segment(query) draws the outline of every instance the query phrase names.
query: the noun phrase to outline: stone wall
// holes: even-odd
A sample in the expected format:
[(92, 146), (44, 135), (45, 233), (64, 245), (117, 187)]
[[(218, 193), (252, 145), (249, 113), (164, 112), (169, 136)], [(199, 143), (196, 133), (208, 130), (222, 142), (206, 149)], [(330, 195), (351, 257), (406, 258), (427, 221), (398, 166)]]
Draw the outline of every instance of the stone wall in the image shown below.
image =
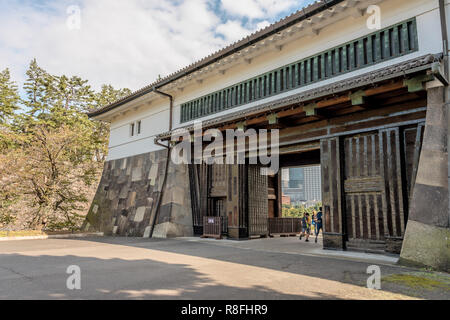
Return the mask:
[(100, 183), (83, 228), (87, 230), (100, 231), (108, 235), (130, 236), (137, 237), (150, 237), (151, 224), (156, 213), (157, 217), (153, 237), (166, 237), (189, 236), (193, 234), (191, 207), (190, 202), (188, 169), (186, 165), (175, 165), (170, 161), (166, 184), (161, 201), (159, 213), (156, 207), (163, 183), (167, 156), (167, 150), (161, 150), (105, 163), (104, 169)]
[(444, 103), (444, 87), (437, 87), (428, 90), (428, 101), (426, 123), (422, 150), (419, 162), (417, 175), (410, 206), (409, 218), (402, 248), (400, 263), (408, 265), (428, 266), (436, 269), (450, 271), (450, 244), (449, 211), (448, 166), (447, 133), (448, 129), (447, 107)]

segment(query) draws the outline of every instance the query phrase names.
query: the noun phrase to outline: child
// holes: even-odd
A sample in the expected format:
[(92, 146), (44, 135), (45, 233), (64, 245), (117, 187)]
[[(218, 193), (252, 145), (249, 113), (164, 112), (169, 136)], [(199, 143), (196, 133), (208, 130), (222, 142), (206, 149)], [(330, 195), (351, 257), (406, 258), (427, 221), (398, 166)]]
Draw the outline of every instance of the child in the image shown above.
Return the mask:
[(306, 237), (305, 242), (309, 242), (309, 239), (311, 227), (311, 222), (310, 215), (309, 213), (305, 213), (302, 219), (302, 232), (299, 239), (301, 240), (304, 235)]

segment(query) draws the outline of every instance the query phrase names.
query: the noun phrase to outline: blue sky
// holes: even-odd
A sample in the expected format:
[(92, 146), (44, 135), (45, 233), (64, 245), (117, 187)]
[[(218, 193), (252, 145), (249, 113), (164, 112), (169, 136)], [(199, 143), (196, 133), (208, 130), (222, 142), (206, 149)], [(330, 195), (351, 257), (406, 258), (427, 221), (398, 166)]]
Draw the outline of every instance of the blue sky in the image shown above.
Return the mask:
[(159, 75), (165, 76), (265, 26), (313, 2), (312, 0), (102, 0), (0, 0), (0, 69), (9, 68), (19, 85), (24, 81), (26, 68), (32, 58), (36, 58), (41, 67), (54, 74), (77, 75), (89, 80), (95, 88), (107, 83), (119, 87), (126, 87), (135, 90), (152, 82)]

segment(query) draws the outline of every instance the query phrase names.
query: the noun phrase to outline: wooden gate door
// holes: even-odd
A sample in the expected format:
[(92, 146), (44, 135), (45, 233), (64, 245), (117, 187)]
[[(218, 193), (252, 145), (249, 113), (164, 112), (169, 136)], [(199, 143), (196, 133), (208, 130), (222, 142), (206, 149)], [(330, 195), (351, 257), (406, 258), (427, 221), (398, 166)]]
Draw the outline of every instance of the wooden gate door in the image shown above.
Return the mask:
[(343, 172), (342, 165), (343, 161), (342, 138), (321, 139), (321, 167), (323, 215), (324, 248), (337, 249), (341, 249), (345, 248), (346, 223), (344, 222), (345, 214), (343, 207), (343, 188), (342, 184), (343, 178)]
[(321, 141), (321, 153), (324, 215), (324, 246), (332, 248), (345, 248), (394, 252), (399, 253), (406, 226), (408, 207), (408, 192), (414, 183), (416, 162), (420, 151), (421, 139), (420, 134), (421, 130), (419, 124), (419, 130), (413, 128), (402, 130), (398, 127), (385, 129), (370, 133), (345, 137), (337, 137)]
[(261, 175), (260, 171), (261, 167), (257, 165), (248, 165), (248, 221), (249, 237), (266, 236), (268, 235), (268, 177), (264, 175)]
[[(392, 190), (392, 200), (397, 203), (402, 203), (402, 193), (398, 194), (395, 187), (401, 187), (401, 178), (397, 160), (400, 160), (399, 145), (394, 132), (384, 131), (369, 134), (345, 138), (344, 143), (344, 185), (346, 220), (347, 247), (356, 249), (360, 248), (384, 250), (387, 235), (388, 211), (386, 205), (386, 195), (390, 195)], [(394, 134), (394, 140), (390, 140), (392, 133)]]
[(208, 194), (209, 184), (208, 173), (209, 169), (207, 165), (203, 164), (201, 165), (193, 164), (189, 164), (190, 190), (193, 220), (194, 235), (203, 235), (203, 227), (204, 217), (209, 214), (208, 203)]

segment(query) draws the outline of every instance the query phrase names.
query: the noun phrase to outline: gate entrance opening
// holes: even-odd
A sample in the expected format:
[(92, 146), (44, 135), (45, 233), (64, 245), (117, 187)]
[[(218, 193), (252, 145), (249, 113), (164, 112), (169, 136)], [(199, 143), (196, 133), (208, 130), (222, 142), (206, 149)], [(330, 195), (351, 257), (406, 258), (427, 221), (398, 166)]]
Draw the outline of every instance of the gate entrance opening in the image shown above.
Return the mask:
[[(282, 180), (283, 170), (302, 167), (320, 166), (321, 178), (321, 198), (323, 210), (323, 247), (329, 249), (348, 249), (396, 253), (400, 252), (408, 218), (409, 203), (411, 199), (421, 153), (427, 107), (427, 91), (412, 91), (401, 81), (393, 81), (358, 93), (363, 99), (355, 99), (353, 93), (317, 101), (312, 105), (293, 106), (270, 116), (265, 115), (249, 120), (237, 122), (236, 126), (244, 124), (253, 129), (279, 129), (280, 145), (280, 172), (272, 176), (261, 176), (259, 165), (190, 165), (192, 210), (195, 234), (203, 235), (204, 216), (221, 217), (222, 232), (232, 239), (245, 239), (268, 236), (273, 228), (278, 228), (287, 221), (276, 221), (283, 218), (283, 203)], [(233, 123), (222, 128), (233, 127)]]

